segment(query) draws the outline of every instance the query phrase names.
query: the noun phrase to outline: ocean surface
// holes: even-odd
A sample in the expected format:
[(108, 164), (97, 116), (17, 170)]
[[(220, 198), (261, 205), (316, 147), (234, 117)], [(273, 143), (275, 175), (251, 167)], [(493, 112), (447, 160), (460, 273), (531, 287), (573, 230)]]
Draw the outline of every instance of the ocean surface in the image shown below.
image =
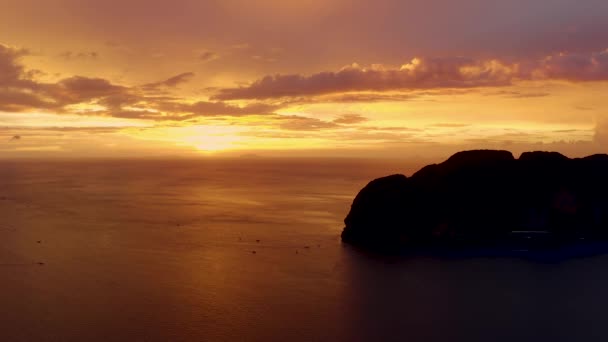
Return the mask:
[(146, 161), (0, 161), (0, 341), (607, 341), (608, 333), (608, 257), (600, 256), (550, 263), (511, 258), (478, 258), (443, 260), (428, 257), (388, 258), (369, 255), (342, 244), (339, 238), (344, 218), (356, 193), (372, 179), (394, 173), (410, 174), (422, 165), (414, 163), (361, 160), (253, 159), (150, 160)]

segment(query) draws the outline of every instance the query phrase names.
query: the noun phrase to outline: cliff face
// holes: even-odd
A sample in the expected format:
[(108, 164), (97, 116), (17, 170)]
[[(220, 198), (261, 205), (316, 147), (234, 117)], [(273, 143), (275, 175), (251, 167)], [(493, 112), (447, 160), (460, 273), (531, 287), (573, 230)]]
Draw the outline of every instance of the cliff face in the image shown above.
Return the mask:
[(576, 159), (570, 159), (556, 152), (526, 152), (517, 159), (508, 151), (477, 150), (457, 153), (443, 163), (426, 166), (409, 178), (402, 175), (394, 175), (372, 181), (357, 195), (345, 220), (346, 225), (342, 234), (343, 241), (364, 247), (375, 248), (400, 248), (406, 246), (457, 245), (499, 243), (509, 239), (515, 231), (535, 231), (550, 235), (553, 240), (564, 241), (581, 238), (608, 238), (608, 155), (597, 155)]

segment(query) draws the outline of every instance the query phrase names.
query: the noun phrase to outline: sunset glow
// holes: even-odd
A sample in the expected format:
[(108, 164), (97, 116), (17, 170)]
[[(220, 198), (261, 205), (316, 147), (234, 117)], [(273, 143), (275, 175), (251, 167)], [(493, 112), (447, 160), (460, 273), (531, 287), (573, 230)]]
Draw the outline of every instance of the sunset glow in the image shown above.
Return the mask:
[(0, 294), (0, 342), (9, 341), (290, 341), (608, 341), (604, 327), (608, 249), (608, 0), (0, 0)]
[[(384, 0), (371, 7), (363, 1), (308, 1), (295, 3), (280, 1), (178, 1), (174, 2), (108, 1), (87, 5), (67, 0), (52, 3), (8, 0), (0, 13), (0, 131), (3, 136), (23, 135), (20, 144), (1, 144), (0, 153), (7, 156), (157, 155), (161, 154), (194, 155), (201, 153), (251, 153), (274, 156), (279, 150), (306, 154), (375, 156), (380, 148), (389, 157), (428, 149), (443, 155), (464, 148), (556, 149), (573, 156), (605, 151), (608, 83), (607, 5), (573, 6), (566, 0), (549, 8), (540, 1), (526, 5), (530, 15), (519, 16), (520, 0), (489, 8), (477, 0), (461, 2), (435, 1), (430, 4)], [(440, 13), (458, 13), (448, 17)]]

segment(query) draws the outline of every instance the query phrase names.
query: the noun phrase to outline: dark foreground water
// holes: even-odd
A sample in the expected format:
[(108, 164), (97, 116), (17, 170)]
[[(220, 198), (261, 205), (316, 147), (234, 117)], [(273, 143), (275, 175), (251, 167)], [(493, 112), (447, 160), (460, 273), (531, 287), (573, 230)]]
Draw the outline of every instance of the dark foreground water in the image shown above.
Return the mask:
[(442, 260), (430, 258), (387, 259), (368, 256), (341, 244), (338, 237), (353, 197), (370, 179), (400, 171), (410, 174), (417, 165), (359, 161), (279, 160), (205, 160), (197, 161), (31, 162), (0, 162), (0, 341), (447, 341), (608, 341), (608, 257), (596, 257), (553, 263), (532, 262), (514, 258)]

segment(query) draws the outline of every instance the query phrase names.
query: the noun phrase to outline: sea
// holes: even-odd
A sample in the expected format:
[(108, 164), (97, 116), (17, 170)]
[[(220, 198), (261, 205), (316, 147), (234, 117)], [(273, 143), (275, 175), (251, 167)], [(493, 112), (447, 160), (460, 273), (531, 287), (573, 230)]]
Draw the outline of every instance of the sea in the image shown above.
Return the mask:
[(424, 256), (377, 256), (341, 243), (340, 234), (354, 196), (372, 179), (396, 173), (410, 174), (423, 165), (405, 160), (282, 158), (207, 158), (192, 160), (0, 160), (0, 341), (608, 341), (608, 255), (547, 262), (533, 261), (515, 257), (480, 257), (445, 259)]

